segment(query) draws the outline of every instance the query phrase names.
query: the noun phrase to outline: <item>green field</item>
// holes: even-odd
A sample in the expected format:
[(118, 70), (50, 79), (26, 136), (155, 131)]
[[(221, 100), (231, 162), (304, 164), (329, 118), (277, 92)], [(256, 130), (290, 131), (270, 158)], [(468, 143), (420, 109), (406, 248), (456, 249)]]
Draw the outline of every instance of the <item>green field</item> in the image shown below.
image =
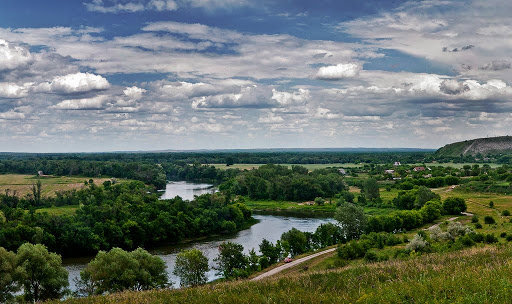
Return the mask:
[(70, 215), (68, 216), (74, 215), (76, 211), (79, 207), (78, 205), (73, 205), (71, 206), (66, 206), (54, 207), (37, 209), (35, 213), (47, 213), (50, 215), (59, 216), (66, 215)]
[[(11, 196), (15, 191), (17, 196), (21, 197), (31, 193), (32, 186), (40, 179), (42, 186), (42, 197), (49, 197), (54, 196), (56, 191), (63, 191), (67, 190), (80, 189), (84, 186), (84, 182), (90, 180), (91, 178), (85, 177), (55, 177), (57, 176), (40, 177), (32, 175), (12, 174), (7, 174), (3, 175), (0, 175), (0, 192), (3, 193), (9, 189)], [(103, 183), (104, 181), (111, 180), (110, 178), (92, 178), (94, 183), (98, 185)], [(119, 181), (123, 180), (117, 179)]]

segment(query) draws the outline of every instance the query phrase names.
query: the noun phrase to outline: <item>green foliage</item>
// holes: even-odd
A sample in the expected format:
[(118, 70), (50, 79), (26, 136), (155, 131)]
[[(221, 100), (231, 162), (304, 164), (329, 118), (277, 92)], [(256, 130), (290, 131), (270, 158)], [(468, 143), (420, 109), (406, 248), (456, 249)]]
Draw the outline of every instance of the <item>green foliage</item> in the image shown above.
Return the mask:
[(492, 208), (494, 208), (494, 202), (492, 201), (489, 202), (489, 207)]
[(80, 206), (72, 216), (62, 215), (51, 215), (43, 213), (26, 213), (18, 207), (21, 201), (12, 196), (0, 195), (0, 208), (4, 213), (7, 220), (4, 224), (0, 224), (0, 243), (8, 250), (15, 250), (24, 242), (42, 243), (52, 251), (67, 256), (94, 254), (101, 250), (108, 250), (115, 247), (132, 250), (138, 247), (150, 247), (165, 243), (176, 243), (184, 239), (220, 233), (231, 233), (244, 229), (251, 220), (251, 211), (242, 203), (233, 203), (222, 193), (201, 195), (191, 202), (185, 202), (179, 197), (169, 200), (159, 200), (158, 195), (152, 192), (141, 182), (134, 181), (104, 187), (88, 184), (87, 188), (66, 194), (70, 200)]
[(217, 263), (216, 269), (219, 275), (221, 275), (225, 278), (229, 278), (244, 277), (249, 274), (245, 271), (248, 265), (248, 258), (243, 252), (243, 247), (242, 245), (230, 242), (223, 242), (219, 247), (219, 255), (214, 259)]
[(199, 249), (191, 249), (180, 252), (177, 256), (175, 267), (173, 271), (173, 274), (179, 277), (181, 286), (195, 286), (205, 284), (207, 281), (206, 273), (209, 269), (208, 260)]
[(61, 257), (57, 254), (48, 252), (47, 248), (40, 244), (34, 245), (29, 243), (25, 243), (19, 247), (16, 257), (16, 264), (19, 277), (18, 280), (23, 287), (25, 300), (30, 301), (41, 301), (49, 299), (59, 299), (66, 293), (68, 284), (68, 272), (62, 266)]
[(13, 299), (13, 294), (19, 290), (19, 285), (17, 281), (16, 260), (16, 255), (12, 252), (8, 251), (1, 247), (0, 248), (0, 303), (6, 303)]
[(281, 246), (279, 241), (276, 245), (274, 245), (266, 239), (263, 239), (260, 245), (259, 246), (260, 252), (262, 253), (263, 257), (263, 263), (261, 263), (263, 269), (264, 268), (265, 268), (272, 264), (276, 263), (277, 262), (281, 259), (281, 250), (282, 252)]
[(502, 212), (502, 216), (510, 216), (510, 214), (511, 214), (509, 210), (503, 210)]
[(429, 243), (421, 236), (422, 235), (416, 234), (412, 240), (406, 245), (405, 249), (410, 251), (421, 252), (425, 252), (429, 250)]
[(270, 164), (261, 166), (257, 169), (242, 172), (229, 180), (223, 183), (219, 188), (223, 191), (238, 195), (246, 195), (253, 199), (263, 199), (301, 201), (312, 200), (318, 197), (332, 197), (336, 194), (347, 189), (343, 177), (336, 169), (320, 169), (309, 173), (307, 169), (297, 166), (293, 166), (291, 170), (287, 166), (273, 165)]
[(418, 189), (407, 191), (400, 191), (397, 197), (394, 198), (392, 202), (397, 208), (402, 209), (408, 210), (415, 209), (419, 209), (423, 207), (426, 202), (434, 200), (440, 200), (440, 196), (424, 186), (420, 186)]
[(479, 219), (477, 215), (473, 215), (471, 219), (471, 222), (474, 223), (478, 223), (479, 221)]
[(491, 216), (485, 216), (484, 219), (484, 223), (487, 224), (494, 224), (496, 223), (495, 219)]
[(458, 215), (459, 214), (466, 211), (467, 210), (467, 206), (464, 199), (459, 197), (449, 197), (443, 201), (443, 208), (446, 214)]
[(360, 207), (350, 203), (343, 203), (336, 211), (335, 218), (338, 222), (341, 229), (341, 234), (346, 240), (350, 240), (359, 238), (359, 236), (363, 234), (367, 226), (367, 218), (363, 211), (364, 210)]
[(299, 255), (309, 250), (309, 243), (305, 233), (298, 230), (295, 228), (293, 228), (287, 232), (283, 233), (281, 237), (281, 243), (284, 247), (288, 249), (289, 253), (293, 256)]
[(147, 290), (157, 288), (165, 288), (168, 284), (168, 280), (165, 263), (160, 257), (152, 255), (143, 249), (139, 248), (131, 252), (125, 251), (119, 248), (113, 248), (109, 252), (101, 251), (96, 256), (86, 267), (80, 274), (81, 278), (79, 283), (80, 291), (86, 295), (95, 294), (111, 293), (126, 290)]
[(376, 202), (380, 200), (380, 193), (378, 184), (376, 179), (371, 178), (364, 181), (362, 189), (362, 193), (364, 194), (365, 198), (372, 202)]

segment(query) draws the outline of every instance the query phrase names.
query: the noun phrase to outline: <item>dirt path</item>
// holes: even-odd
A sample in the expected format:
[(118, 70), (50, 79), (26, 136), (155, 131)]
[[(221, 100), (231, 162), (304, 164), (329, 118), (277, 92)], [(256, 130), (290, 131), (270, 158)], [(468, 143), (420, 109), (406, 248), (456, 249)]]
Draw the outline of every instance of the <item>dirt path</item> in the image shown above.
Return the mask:
[(322, 255), (332, 252), (336, 250), (336, 248), (332, 248), (325, 250), (296, 260), (295, 260), (291, 262), (275, 268), (257, 276), (251, 279), (251, 281), (257, 281), (274, 275), (286, 269), (293, 267), (302, 263), (309, 260)]
[[(432, 228), (437, 227), (442, 223), (444, 222), (444, 221), (433, 225), (429, 227), (424, 229), (424, 230), (428, 230)], [(458, 215), (457, 217), (453, 217), (446, 220), (446, 221), (450, 222), (455, 220), (460, 217)], [(473, 216), (473, 214), (471, 213), (465, 212), (460, 213), (465, 216)]]

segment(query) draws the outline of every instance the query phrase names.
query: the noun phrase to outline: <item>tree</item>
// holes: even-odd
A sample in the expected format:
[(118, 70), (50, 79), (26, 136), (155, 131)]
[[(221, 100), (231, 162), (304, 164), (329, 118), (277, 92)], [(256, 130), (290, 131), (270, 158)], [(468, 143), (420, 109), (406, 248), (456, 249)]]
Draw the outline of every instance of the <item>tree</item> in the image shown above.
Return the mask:
[(219, 247), (219, 255), (215, 258), (215, 262), (217, 262), (216, 270), (218, 270), (218, 274), (222, 275), (226, 278), (231, 278), (236, 277), (239, 272), (245, 270), (248, 264), (248, 260), (247, 256), (243, 254), (243, 246), (239, 244), (230, 242), (223, 242)]
[(281, 239), (283, 246), (288, 247), (290, 252), (292, 256), (295, 256), (303, 253), (308, 250), (308, 241), (305, 234), (297, 229), (293, 227), (292, 229), (282, 234)]
[(19, 290), (19, 285), (17, 284), (16, 271), (16, 255), (12, 252), (8, 251), (0, 246), (0, 303), (5, 303), (13, 298), (13, 294)]
[(379, 187), (376, 180), (372, 178), (366, 180), (363, 185), (363, 192), (365, 197), (369, 200), (373, 202), (378, 201), (380, 198), (380, 194)]
[(16, 265), (18, 265), (19, 275), (19, 280), (24, 290), (25, 300), (30, 301), (42, 301), (48, 299), (59, 299), (67, 292), (68, 280), (68, 273), (62, 265), (61, 257), (54, 253), (49, 253), (46, 247), (40, 244), (34, 245), (29, 243), (25, 243), (18, 248), (16, 259)]
[(266, 258), (268, 263), (267, 266), (276, 263), (279, 259), (281, 255), (281, 248), (279, 244), (274, 245), (269, 241), (267, 239), (263, 239), (260, 245), (259, 246), (260, 251), (265, 258)]
[(205, 284), (207, 281), (206, 273), (209, 269), (208, 260), (200, 250), (196, 249), (189, 250), (185, 250), (181, 252), (177, 255), (175, 268), (172, 273), (180, 278), (180, 284), (182, 287), (189, 286), (195, 286)]
[(168, 280), (165, 263), (160, 257), (152, 255), (146, 251), (139, 248), (131, 252), (125, 251), (119, 248), (114, 248), (108, 252), (100, 251), (96, 256), (85, 268), (80, 275), (79, 287), (83, 290), (97, 294), (101, 294), (107, 292), (117, 292), (125, 290), (147, 290), (157, 288), (165, 288), (168, 284)]
[(358, 238), (365, 230), (367, 222), (367, 218), (362, 208), (353, 204), (349, 203), (343, 203), (336, 211), (335, 218), (338, 222), (341, 228), (341, 233), (345, 240), (350, 240)]
[(38, 179), (36, 183), (37, 184), (33, 184), (31, 189), (35, 205), (36, 206), (40, 206), (41, 204), (41, 193), (42, 185), (40, 180)]
[(467, 206), (464, 199), (463, 198), (455, 197), (452, 197), (445, 199), (443, 203), (443, 208), (446, 214), (450, 214), (457, 215), (467, 210)]

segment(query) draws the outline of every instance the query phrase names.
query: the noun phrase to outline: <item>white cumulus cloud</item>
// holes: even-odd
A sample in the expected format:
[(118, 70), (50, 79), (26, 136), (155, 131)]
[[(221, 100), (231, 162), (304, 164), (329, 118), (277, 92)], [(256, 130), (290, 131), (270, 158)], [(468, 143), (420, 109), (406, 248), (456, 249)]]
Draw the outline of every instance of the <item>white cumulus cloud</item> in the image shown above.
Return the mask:
[(0, 71), (7, 70), (12, 70), (22, 66), (24, 66), (31, 62), (33, 58), (31, 54), (27, 49), (20, 46), (15, 46), (4, 40), (0, 39)]
[(83, 93), (98, 90), (104, 90), (109, 88), (110, 86), (109, 82), (102, 76), (89, 73), (76, 73), (63, 76), (58, 76), (54, 78), (51, 82), (47, 83), (40, 84), (36, 89), (36, 91), (45, 92), (50, 92), (62, 94), (68, 94)]
[(345, 78), (351, 78), (356, 77), (361, 69), (361, 65), (354, 63), (342, 63), (332, 66), (321, 67), (318, 71), (316, 75), (317, 79), (330, 80), (337, 80)]

